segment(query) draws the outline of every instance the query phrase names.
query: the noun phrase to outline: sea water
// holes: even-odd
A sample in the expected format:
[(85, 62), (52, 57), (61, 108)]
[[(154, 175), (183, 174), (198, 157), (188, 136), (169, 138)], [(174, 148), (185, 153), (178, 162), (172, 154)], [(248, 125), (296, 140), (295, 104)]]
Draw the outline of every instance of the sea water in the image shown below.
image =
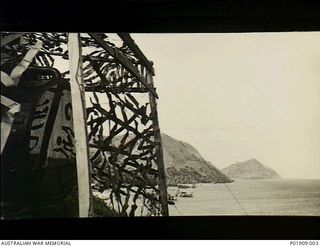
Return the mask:
[(186, 216), (207, 215), (303, 215), (320, 216), (320, 180), (296, 179), (282, 179), (268, 180), (248, 179), (246, 180), (239, 180), (232, 183), (224, 184), (197, 184), (196, 188), (182, 189), (182, 191), (193, 192), (193, 198), (187, 198), (179, 197), (174, 205), (169, 205), (170, 216), (178, 216), (182, 215)]

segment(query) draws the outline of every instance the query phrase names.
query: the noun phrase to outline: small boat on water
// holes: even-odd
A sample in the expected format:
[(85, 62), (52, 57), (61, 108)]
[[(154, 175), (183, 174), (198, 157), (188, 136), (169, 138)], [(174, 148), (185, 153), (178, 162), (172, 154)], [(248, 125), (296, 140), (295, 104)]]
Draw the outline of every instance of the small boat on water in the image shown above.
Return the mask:
[(191, 192), (189, 193), (185, 191), (181, 191), (179, 195), (181, 197), (193, 197), (193, 193)]
[(177, 186), (179, 189), (183, 189), (192, 188), (188, 185), (182, 184), (178, 184)]
[(172, 195), (168, 193), (168, 200), (176, 201), (177, 200), (177, 196), (176, 195)]
[(177, 195), (172, 195), (168, 193), (168, 195), (167, 200), (169, 205), (175, 205), (175, 201), (177, 201)]
[(196, 184), (194, 183), (191, 184), (193, 185), (183, 184), (177, 184), (177, 186), (179, 189), (183, 189), (196, 188)]

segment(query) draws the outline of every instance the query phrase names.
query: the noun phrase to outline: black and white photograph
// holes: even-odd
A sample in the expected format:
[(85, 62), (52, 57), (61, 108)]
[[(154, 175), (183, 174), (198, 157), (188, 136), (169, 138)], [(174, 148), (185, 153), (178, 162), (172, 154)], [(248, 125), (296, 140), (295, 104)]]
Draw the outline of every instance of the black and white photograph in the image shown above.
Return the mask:
[(320, 32), (206, 33), (115, 33), (1, 32), (1, 220), (67, 218), (193, 216), (320, 216)]

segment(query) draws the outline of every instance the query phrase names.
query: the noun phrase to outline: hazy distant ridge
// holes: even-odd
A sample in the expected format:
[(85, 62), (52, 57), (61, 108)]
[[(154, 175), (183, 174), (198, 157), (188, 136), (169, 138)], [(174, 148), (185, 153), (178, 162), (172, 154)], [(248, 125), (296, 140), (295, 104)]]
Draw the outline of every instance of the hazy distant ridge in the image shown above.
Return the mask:
[(187, 183), (193, 183), (204, 182), (210, 183), (212, 182), (217, 183), (221, 183), (232, 182), (232, 180), (224, 174), (209, 162), (205, 160), (195, 148), (189, 144), (175, 139), (165, 134), (162, 134), (163, 147), (164, 151), (164, 161), (166, 169), (167, 179), (168, 184)]
[(246, 161), (236, 163), (222, 169), (221, 171), (231, 178), (235, 179), (239, 178), (244, 179), (268, 179), (281, 178), (275, 171), (268, 167), (264, 165), (255, 159), (251, 159)]

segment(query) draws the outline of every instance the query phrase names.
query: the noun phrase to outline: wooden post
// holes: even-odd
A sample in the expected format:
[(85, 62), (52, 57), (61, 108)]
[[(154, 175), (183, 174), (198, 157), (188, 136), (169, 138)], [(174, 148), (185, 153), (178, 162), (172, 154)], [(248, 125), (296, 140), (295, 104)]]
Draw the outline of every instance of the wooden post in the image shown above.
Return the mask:
[(70, 78), (71, 90), (72, 106), (74, 129), (76, 154), (78, 187), (79, 203), (79, 217), (88, 217), (91, 206), (91, 195), (90, 174), (89, 163), (90, 165), (87, 136), (86, 109), (83, 80), (82, 75), (82, 61), (80, 41), (80, 37), (79, 33), (69, 33), (68, 38), (69, 63), (70, 65)]
[[(167, 190), (166, 179), (164, 162), (163, 155), (163, 150), (161, 134), (160, 132), (158, 116), (156, 99), (153, 94), (149, 92), (150, 105), (152, 114), (153, 125), (155, 138), (155, 142), (159, 143), (159, 151), (157, 159), (158, 168), (159, 176), (160, 198), (160, 200), (162, 207), (162, 215), (165, 216), (169, 216), (168, 204), (167, 197)], [(153, 89), (153, 79), (152, 75), (148, 70), (147, 72), (147, 82)]]

